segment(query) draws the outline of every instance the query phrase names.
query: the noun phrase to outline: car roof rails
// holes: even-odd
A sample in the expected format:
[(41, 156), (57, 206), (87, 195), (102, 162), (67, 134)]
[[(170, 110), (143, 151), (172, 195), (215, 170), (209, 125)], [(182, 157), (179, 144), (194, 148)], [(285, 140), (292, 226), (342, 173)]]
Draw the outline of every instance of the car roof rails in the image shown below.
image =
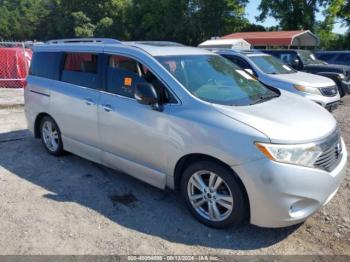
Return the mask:
[(173, 46), (184, 46), (183, 44), (175, 42), (167, 41), (129, 41), (124, 43), (133, 44), (138, 44), (154, 46), (162, 47)]
[(46, 43), (51, 44), (73, 44), (78, 43), (76, 44), (83, 43), (87, 43), (106, 44), (122, 44), (122, 42), (118, 40), (114, 39), (106, 38), (74, 38), (70, 39), (63, 39), (51, 40)]

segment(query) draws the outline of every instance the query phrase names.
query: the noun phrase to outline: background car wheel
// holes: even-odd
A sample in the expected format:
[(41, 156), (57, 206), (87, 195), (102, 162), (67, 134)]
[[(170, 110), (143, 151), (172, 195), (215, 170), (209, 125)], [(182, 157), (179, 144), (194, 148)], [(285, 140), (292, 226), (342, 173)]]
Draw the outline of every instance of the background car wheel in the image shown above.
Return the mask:
[(220, 228), (226, 227), (232, 225), (236, 225), (241, 224), (248, 214), (248, 205), (243, 187), (241, 183), (229, 169), (224, 166), (214, 162), (206, 161), (200, 161), (189, 166), (184, 172), (181, 183), (181, 188), (182, 194), (191, 213), (202, 223), (211, 227)]
[(42, 120), (40, 125), (41, 139), (42, 141), (44, 146), (49, 153), (56, 156), (59, 156), (63, 154), (63, 145), (61, 137), (61, 134), (57, 124), (56, 123), (51, 117), (47, 116), (45, 116)]

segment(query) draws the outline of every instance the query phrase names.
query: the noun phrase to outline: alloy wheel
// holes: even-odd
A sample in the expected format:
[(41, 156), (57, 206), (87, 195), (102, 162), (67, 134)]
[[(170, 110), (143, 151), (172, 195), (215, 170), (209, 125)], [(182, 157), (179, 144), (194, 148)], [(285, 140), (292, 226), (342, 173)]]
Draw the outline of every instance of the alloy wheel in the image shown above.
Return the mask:
[(194, 173), (189, 179), (187, 187), (187, 191), (190, 202), (192, 206), (199, 215), (208, 220), (216, 222), (222, 221), (229, 217), (232, 212), (233, 208), (233, 198), (232, 193), (225, 181), (221, 177), (215, 173), (210, 171), (205, 170), (201, 170)]

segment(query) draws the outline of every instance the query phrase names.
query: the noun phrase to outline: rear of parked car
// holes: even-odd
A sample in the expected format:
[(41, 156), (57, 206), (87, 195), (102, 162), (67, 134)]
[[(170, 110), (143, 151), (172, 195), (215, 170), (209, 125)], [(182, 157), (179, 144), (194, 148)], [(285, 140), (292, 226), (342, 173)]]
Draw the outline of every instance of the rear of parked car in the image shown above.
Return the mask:
[(342, 65), (338, 65), (328, 64), (327, 63), (317, 59), (316, 58), (313, 53), (307, 50), (290, 50), (292, 49), (284, 50), (274, 50), (260, 50), (266, 53), (273, 55), (291, 66), (295, 69), (309, 73), (316, 74), (330, 78), (337, 84), (340, 95), (342, 97), (349, 93), (350, 93), (350, 67)]
[(265, 86), (241, 69), (222, 57), (209, 51), (195, 48), (155, 43), (126, 43), (115, 40), (97, 39), (75, 39), (71, 40), (58, 40), (36, 47), (25, 93), (25, 110), (29, 128), (36, 138), (40, 138), (48, 153), (58, 156), (67, 151), (112, 168), (120, 170), (161, 189), (168, 187), (180, 191), (190, 212), (201, 222), (211, 227), (223, 227), (241, 223), (246, 219), (256, 225), (268, 227), (283, 227), (301, 222), (314, 213), (335, 195), (346, 173), (347, 152), (336, 122), (332, 115), (312, 102), (291, 93)]

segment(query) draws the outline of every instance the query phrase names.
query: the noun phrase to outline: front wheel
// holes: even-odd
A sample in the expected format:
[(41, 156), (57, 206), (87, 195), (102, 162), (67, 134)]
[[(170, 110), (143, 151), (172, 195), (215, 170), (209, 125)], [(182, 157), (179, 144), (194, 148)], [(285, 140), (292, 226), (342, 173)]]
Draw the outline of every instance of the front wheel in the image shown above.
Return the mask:
[(51, 117), (47, 116), (46, 116), (42, 119), (41, 123), (40, 128), (42, 142), (44, 146), (49, 153), (53, 155), (58, 156), (63, 154), (63, 145), (61, 137), (61, 134), (57, 124), (56, 123)]
[(201, 222), (209, 226), (217, 228), (221, 228), (233, 225), (237, 225), (242, 223), (248, 213), (248, 207), (243, 186), (234, 175), (232, 171), (220, 164), (208, 161), (200, 161), (189, 166), (184, 172), (181, 185), (182, 194), (191, 213)]

